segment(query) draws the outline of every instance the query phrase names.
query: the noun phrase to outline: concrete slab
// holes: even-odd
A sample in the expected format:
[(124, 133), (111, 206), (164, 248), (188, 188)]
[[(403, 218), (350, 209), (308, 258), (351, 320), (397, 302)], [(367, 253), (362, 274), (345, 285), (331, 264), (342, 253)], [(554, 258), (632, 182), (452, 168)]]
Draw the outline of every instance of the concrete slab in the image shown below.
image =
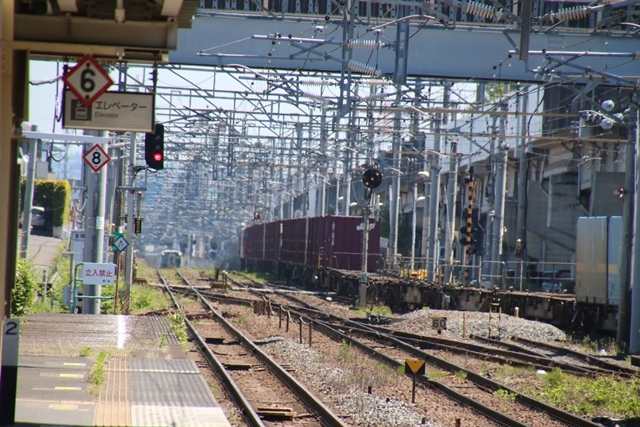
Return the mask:
[[(165, 318), (154, 316), (80, 315), (46, 313), (26, 316), (22, 323), (16, 409), (16, 423), (23, 425), (115, 426), (229, 427), (229, 423), (194, 362), (188, 359)], [(97, 387), (90, 386), (90, 379), (96, 356), (101, 351), (108, 351), (110, 355), (103, 367), (103, 383)]]
[(52, 265), (54, 260), (58, 253), (63, 242), (62, 240), (58, 238), (42, 236), (31, 234), (29, 238), (29, 245), (27, 253), (28, 258), (33, 264), (33, 265), (39, 269), (49, 271)]

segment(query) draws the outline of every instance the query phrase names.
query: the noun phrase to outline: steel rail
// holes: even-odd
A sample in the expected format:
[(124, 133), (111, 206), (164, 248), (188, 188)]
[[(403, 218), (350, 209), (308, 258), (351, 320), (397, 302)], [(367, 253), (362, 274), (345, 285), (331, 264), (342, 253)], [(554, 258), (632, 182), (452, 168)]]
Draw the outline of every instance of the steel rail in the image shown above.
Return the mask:
[[(595, 427), (599, 425), (558, 408), (537, 400), (497, 382), (438, 357), (429, 354), (401, 340), (383, 333), (372, 328), (369, 328), (373, 334), (381, 340), (391, 345), (394, 345), (417, 358), (423, 358), (429, 363), (451, 372), (466, 372), (467, 378), (479, 386), (496, 391), (501, 389), (506, 391), (515, 396), (517, 401), (539, 411), (545, 412), (554, 418), (571, 426), (580, 427)], [(347, 321), (357, 325), (362, 325), (357, 322)]]
[(513, 336), (512, 341), (521, 342), (530, 345), (535, 346), (562, 353), (584, 360), (588, 363), (599, 367), (608, 371), (614, 371), (619, 374), (622, 373), (636, 376), (640, 375), (640, 370), (630, 368), (618, 365), (599, 359), (595, 356), (584, 353), (578, 351), (555, 345)]
[[(471, 343), (462, 342), (436, 337), (428, 337), (407, 332), (393, 330), (378, 326), (368, 326), (381, 331), (390, 335), (399, 337), (409, 342), (418, 343), (427, 346), (431, 349), (440, 349), (452, 352), (458, 354), (472, 354), (478, 357), (486, 357), (502, 363), (499, 355), (510, 359), (505, 361), (506, 363), (519, 364), (518, 359), (527, 363), (522, 366), (534, 365), (537, 368), (545, 369), (558, 367), (568, 372), (581, 376), (601, 374), (611, 372), (554, 360), (546, 356), (529, 354), (501, 349), (491, 348)], [(486, 353), (492, 353), (499, 356), (495, 356)]]
[[(223, 365), (208, 347), (203, 337), (197, 331), (194, 325), (185, 316), (185, 323), (192, 338), (195, 342), (205, 358), (209, 366), (216, 375), (230, 397), (239, 408), (245, 421), (252, 427), (266, 427), (249, 402), (230, 376)], [(178, 310), (183, 311), (173, 291), (159, 271), (157, 269), (157, 273), (164, 287)]]
[[(587, 367), (582, 367), (557, 361), (544, 357), (539, 357), (517, 353), (505, 350), (488, 348), (472, 344), (460, 343), (456, 345), (443, 344), (428, 337), (397, 331), (392, 331), (376, 326), (368, 326), (391, 336), (398, 337), (403, 341), (423, 349), (447, 351), (454, 354), (465, 355), (469, 355), (479, 359), (483, 359), (502, 364), (509, 364), (513, 366), (526, 367), (533, 367), (537, 369), (548, 369), (557, 367), (578, 376), (595, 376), (596, 372), (592, 371)], [(367, 333), (364, 329), (351, 326), (340, 326), (342, 327), (360, 331), (360, 332)]]
[[(295, 393), (308, 408), (319, 416), (324, 424), (330, 427), (349, 427), (334, 412), (318, 399), (301, 383), (292, 376), (268, 355), (255, 345), (252, 341), (225, 319), (219, 311), (215, 309), (203, 295), (197, 289), (193, 288), (193, 291), (198, 297), (202, 303), (226, 329), (233, 336), (249, 351), (255, 356), (281, 381)], [(188, 280), (178, 271), (178, 273), (186, 283), (190, 284)]]
[[(429, 354), (401, 340), (358, 322), (353, 320), (341, 319), (344, 323), (370, 330), (370, 333), (380, 340), (397, 347), (417, 358), (423, 359), (428, 363), (451, 372), (465, 372), (468, 379), (478, 386), (495, 391), (502, 389), (517, 397), (516, 401), (539, 411), (546, 412), (552, 417), (570, 426), (579, 427), (601, 427), (600, 425), (572, 414), (559, 408), (550, 405), (528, 396), (497, 382), (438, 357)], [(354, 345), (365, 346), (356, 340), (350, 339), (344, 334), (337, 331), (344, 338), (354, 342)], [(289, 296), (287, 297), (304, 306), (309, 305), (293, 297)], [(321, 325), (326, 325), (322, 321), (310, 319), (314, 324)], [(325, 313), (326, 318), (340, 319), (338, 317)], [(312, 310), (315, 312), (322, 312), (319, 310)], [(376, 351), (372, 349), (364, 351)]]
[[(419, 375), (415, 377), (421, 384), (436, 389), (451, 399), (466, 405), (472, 408), (480, 414), (489, 418), (507, 427), (531, 427), (526, 424), (524, 424), (467, 396), (458, 392), (444, 384), (425, 375)], [(321, 321), (314, 319), (308, 319), (314, 324), (315, 328), (338, 342), (344, 341), (349, 343), (375, 359), (380, 360), (389, 366), (395, 369), (405, 366), (404, 364), (392, 358), (337, 330)], [(290, 310), (295, 313), (295, 309)]]

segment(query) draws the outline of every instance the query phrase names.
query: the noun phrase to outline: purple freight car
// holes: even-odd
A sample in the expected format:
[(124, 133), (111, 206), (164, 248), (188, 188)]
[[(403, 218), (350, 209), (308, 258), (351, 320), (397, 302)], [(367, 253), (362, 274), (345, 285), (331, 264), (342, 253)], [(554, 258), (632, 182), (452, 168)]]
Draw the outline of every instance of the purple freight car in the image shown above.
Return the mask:
[[(247, 261), (253, 262), (260, 261), (278, 262), (286, 264), (317, 268), (322, 267), (350, 270), (361, 270), (364, 221), (362, 217), (350, 216), (326, 216), (283, 220), (267, 223), (254, 224), (245, 228), (242, 235), (242, 257)], [(367, 268), (369, 272), (377, 271), (380, 261), (380, 224), (370, 217)]]

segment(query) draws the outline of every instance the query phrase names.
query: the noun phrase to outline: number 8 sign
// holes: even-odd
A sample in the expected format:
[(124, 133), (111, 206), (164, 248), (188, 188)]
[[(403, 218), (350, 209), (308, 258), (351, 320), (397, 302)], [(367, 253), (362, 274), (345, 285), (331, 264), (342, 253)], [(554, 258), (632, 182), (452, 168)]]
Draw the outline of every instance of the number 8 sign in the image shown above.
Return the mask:
[(107, 153), (99, 144), (95, 144), (92, 148), (87, 151), (83, 156), (83, 159), (88, 166), (95, 172), (99, 172), (101, 168), (105, 166), (111, 159)]

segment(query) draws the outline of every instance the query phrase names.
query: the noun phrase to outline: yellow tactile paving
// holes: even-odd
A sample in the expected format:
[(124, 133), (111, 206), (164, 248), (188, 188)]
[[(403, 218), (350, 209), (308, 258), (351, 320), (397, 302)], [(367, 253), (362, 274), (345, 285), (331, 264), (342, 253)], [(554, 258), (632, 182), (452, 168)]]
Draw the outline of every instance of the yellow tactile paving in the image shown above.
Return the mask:
[(131, 426), (131, 405), (128, 399), (128, 385), (127, 360), (123, 358), (114, 358), (109, 360), (108, 364), (105, 370), (106, 374), (106, 380), (101, 390), (94, 417), (94, 426), (112, 427)]

